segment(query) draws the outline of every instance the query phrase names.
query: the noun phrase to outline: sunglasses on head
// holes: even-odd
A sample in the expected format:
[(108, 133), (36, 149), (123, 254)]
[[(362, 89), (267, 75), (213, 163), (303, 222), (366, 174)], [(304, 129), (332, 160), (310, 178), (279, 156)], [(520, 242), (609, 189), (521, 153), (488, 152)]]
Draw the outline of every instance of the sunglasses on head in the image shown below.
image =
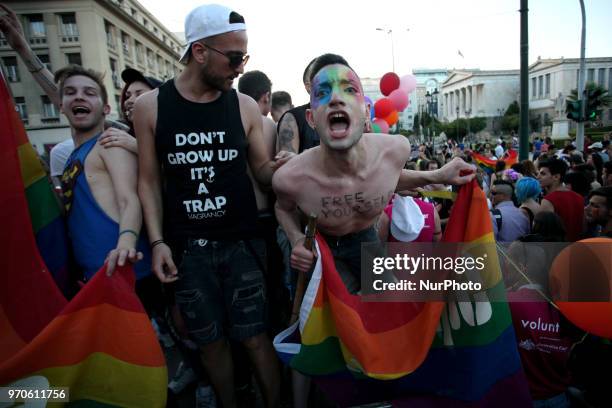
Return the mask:
[(229, 61), (229, 65), (233, 70), (244, 64), (245, 65), (249, 59), (250, 55), (237, 52), (226, 53), (204, 43), (200, 43), (205, 47), (214, 51), (226, 57)]

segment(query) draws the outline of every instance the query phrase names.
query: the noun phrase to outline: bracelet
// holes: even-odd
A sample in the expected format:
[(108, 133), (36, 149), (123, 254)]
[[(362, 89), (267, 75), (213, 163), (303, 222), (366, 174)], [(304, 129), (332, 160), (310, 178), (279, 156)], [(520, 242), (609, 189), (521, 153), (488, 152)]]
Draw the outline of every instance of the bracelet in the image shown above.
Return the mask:
[(126, 233), (130, 233), (136, 236), (137, 239), (139, 235), (136, 231), (129, 229), (125, 229), (119, 233), (119, 236)]
[(166, 242), (162, 239), (158, 239), (160, 240), (156, 240), (151, 243), (151, 249), (160, 244), (164, 243)]

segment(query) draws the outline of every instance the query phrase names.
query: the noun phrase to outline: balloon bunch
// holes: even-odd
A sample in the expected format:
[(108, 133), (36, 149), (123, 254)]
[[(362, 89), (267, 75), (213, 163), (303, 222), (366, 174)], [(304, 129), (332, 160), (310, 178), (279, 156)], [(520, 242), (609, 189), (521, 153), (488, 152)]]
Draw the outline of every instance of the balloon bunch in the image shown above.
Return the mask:
[(416, 78), (412, 75), (408, 74), (400, 78), (397, 74), (391, 72), (384, 74), (380, 81), (380, 87), (381, 93), (385, 96), (374, 102), (366, 96), (366, 102), (370, 104), (370, 119), (372, 122), (372, 133), (388, 133), (390, 127), (397, 123), (399, 116), (399, 112), (401, 112), (409, 106), (409, 95), (416, 87)]

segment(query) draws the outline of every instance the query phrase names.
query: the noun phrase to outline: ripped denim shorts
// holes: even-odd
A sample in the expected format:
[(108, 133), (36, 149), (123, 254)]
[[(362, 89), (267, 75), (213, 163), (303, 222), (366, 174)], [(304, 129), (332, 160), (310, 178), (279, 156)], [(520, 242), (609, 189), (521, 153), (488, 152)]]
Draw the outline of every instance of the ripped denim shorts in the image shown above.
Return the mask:
[(262, 269), (265, 263), (265, 242), (260, 239), (237, 241), (208, 241), (204, 239), (192, 239), (188, 242), (179, 267), (179, 278), (175, 285), (176, 302), (185, 321), (190, 336), (200, 347), (226, 337), (241, 341), (266, 331), (266, 294)]

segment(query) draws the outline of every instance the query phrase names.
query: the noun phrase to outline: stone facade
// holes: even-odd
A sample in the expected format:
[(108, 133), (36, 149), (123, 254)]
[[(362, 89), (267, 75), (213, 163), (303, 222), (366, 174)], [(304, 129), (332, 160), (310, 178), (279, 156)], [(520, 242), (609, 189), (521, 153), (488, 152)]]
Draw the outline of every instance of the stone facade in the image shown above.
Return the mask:
[(519, 70), (496, 70), (492, 71), (470, 70), (460, 70), (451, 72), (447, 80), (443, 83), (439, 98), (440, 102), (439, 110), (441, 119), (449, 123), (458, 118), (484, 117), (488, 119), (488, 128), (492, 129), (495, 125), (495, 119), (501, 117), (510, 104), (519, 99)]
[[(577, 58), (566, 59), (560, 58), (558, 59), (539, 59), (529, 67), (529, 105), (532, 122), (537, 123), (541, 127), (549, 126), (552, 121), (559, 117), (566, 119), (565, 108), (566, 98), (570, 95), (572, 90), (577, 89), (578, 85), (578, 73), (581, 61)], [(603, 58), (585, 58), (586, 73), (584, 83), (593, 82), (605, 88), (610, 92), (612, 88), (612, 56)], [(602, 114), (602, 121), (604, 125), (612, 124), (612, 108)], [(575, 123), (570, 121), (570, 126), (574, 127)]]
[[(72, 62), (105, 73), (105, 82), (111, 107), (111, 119), (118, 119), (120, 91), (123, 85), (119, 74), (127, 67), (133, 67), (147, 75), (163, 80), (175, 76), (182, 68), (178, 61), (182, 48), (181, 42), (141, 5), (135, 0), (55, 0), (49, 1), (7, 0), (5, 4), (16, 12), (21, 21), (27, 38), (36, 54), (55, 71)], [(47, 151), (55, 144), (71, 136), (67, 121), (51, 103), (29, 73), (26, 67), (9, 47), (5, 39), (0, 36), (0, 59), (2, 68), (31, 141), (40, 153)]]

